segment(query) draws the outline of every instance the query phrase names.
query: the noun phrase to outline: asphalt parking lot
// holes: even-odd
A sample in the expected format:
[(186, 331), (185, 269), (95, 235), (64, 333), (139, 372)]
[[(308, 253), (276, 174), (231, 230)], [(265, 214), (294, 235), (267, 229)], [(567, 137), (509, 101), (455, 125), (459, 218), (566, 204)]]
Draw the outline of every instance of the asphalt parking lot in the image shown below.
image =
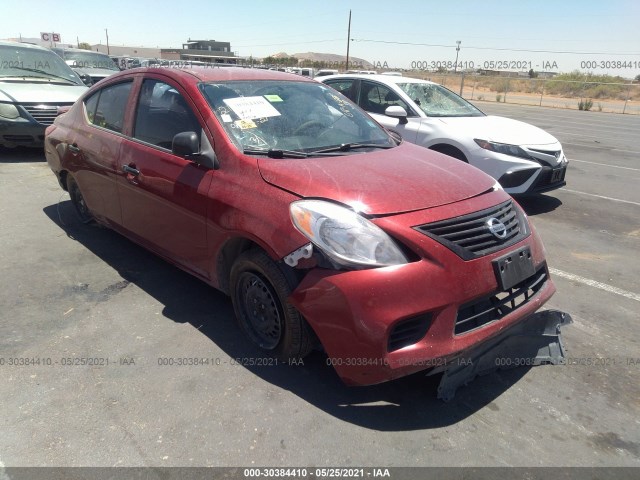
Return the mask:
[[(229, 299), (109, 230), (78, 224), (67, 195), (60, 189), (40, 152), (0, 150), (0, 263), (3, 269), (0, 284), (0, 380), (3, 402), (0, 414), (0, 469), (4, 466), (595, 466), (640, 466), (640, 172), (639, 117), (475, 102), (481, 109), (536, 124), (561, 139), (570, 162), (565, 189), (521, 201), (546, 244), (549, 265), (559, 291), (546, 306), (569, 312), (575, 321), (563, 333), (570, 359), (567, 365), (515, 369), (485, 376), (460, 389), (451, 404), (436, 400), (437, 379), (414, 376), (374, 387), (345, 388), (320, 353), (313, 353), (303, 365), (253, 366), (234, 359), (256, 357), (236, 326)], [(168, 358), (211, 358), (209, 365), (163, 365)], [(40, 364), (10, 365), (18, 359), (38, 359)]]

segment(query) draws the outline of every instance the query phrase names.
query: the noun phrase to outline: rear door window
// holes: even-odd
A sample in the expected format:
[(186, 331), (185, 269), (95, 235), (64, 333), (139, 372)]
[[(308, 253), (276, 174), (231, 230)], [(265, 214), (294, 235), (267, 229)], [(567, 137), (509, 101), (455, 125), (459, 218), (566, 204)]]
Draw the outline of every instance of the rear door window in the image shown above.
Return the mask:
[(356, 102), (355, 94), (355, 90), (354, 86), (355, 80), (351, 79), (338, 79), (334, 80), (329, 80), (324, 82), (351, 100)]
[(85, 105), (89, 121), (93, 124), (116, 132), (121, 133), (123, 127), (126, 108), (131, 89), (132, 81), (104, 87), (85, 101)]

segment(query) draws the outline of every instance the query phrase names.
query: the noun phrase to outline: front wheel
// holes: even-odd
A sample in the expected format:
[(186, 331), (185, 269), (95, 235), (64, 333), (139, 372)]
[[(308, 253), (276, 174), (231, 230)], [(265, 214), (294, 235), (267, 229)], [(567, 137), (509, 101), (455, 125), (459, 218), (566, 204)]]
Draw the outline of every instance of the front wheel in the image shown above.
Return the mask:
[(276, 264), (261, 250), (249, 250), (241, 255), (233, 265), (230, 278), (230, 291), (236, 317), (242, 329), (252, 342), (268, 353), (284, 360), (304, 357), (313, 349), (313, 334), (309, 326), (297, 310), (286, 301), (294, 287), (293, 282), (289, 280)]

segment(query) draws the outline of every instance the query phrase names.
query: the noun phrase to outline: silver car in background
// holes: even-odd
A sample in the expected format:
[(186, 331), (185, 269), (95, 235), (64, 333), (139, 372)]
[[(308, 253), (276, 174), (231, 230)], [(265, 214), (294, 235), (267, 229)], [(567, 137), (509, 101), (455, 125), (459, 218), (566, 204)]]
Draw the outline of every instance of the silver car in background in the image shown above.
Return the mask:
[(33, 45), (14, 42), (0, 42), (0, 146), (11, 148), (18, 146), (39, 147), (43, 146), (45, 128), (53, 123), (54, 119), (77, 99), (87, 88), (77, 74), (57, 55), (48, 49)]
[(504, 117), (487, 115), (455, 93), (433, 82), (401, 76), (340, 74), (319, 78), (321, 82), (331, 86), (356, 103), (386, 128), (396, 131), (406, 140), (467, 162), (495, 178), (510, 195), (518, 195), (539, 193), (559, 188), (565, 185), (565, 176), (568, 162), (559, 141), (544, 130), (529, 124)]

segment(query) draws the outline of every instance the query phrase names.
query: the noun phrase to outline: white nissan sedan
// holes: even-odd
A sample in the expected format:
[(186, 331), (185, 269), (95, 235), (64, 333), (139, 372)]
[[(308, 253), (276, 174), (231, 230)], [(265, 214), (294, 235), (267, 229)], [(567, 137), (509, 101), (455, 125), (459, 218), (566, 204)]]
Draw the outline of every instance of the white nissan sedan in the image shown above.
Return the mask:
[(494, 177), (510, 195), (519, 195), (545, 192), (564, 186), (568, 161), (558, 140), (544, 130), (526, 123), (502, 117), (487, 115), (455, 93), (433, 82), (400, 76), (343, 74), (324, 77), (319, 80), (340, 92), (369, 113), (383, 126), (398, 133), (408, 141), (440, 152), (467, 162)]

